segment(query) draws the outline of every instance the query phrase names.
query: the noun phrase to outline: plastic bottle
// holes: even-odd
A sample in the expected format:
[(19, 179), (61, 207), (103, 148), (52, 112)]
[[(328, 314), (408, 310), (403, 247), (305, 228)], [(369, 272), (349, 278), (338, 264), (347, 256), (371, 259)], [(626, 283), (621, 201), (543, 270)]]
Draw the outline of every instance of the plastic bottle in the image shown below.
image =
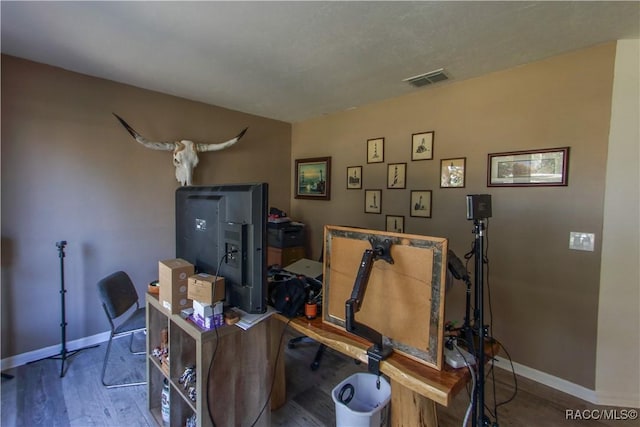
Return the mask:
[(164, 378), (163, 385), (161, 397), (161, 408), (163, 423), (164, 426), (170, 426), (170, 391), (168, 379)]

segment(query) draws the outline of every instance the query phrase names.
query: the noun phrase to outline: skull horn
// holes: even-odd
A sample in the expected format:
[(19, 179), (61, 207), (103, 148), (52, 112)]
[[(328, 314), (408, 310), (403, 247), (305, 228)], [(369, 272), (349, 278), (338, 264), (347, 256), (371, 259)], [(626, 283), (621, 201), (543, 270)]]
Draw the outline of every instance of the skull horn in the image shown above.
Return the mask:
[(220, 143), (197, 143), (196, 148), (198, 152), (217, 151), (231, 146), (240, 140), (244, 135), (249, 128), (245, 128), (235, 137), (227, 141)]
[(161, 142), (151, 141), (141, 135), (130, 126), (126, 121), (116, 114), (112, 113), (118, 120), (122, 125), (131, 135), (135, 140), (147, 148), (157, 150), (168, 151), (172, 151), (176, 148), (175, 143), (171, 142)]

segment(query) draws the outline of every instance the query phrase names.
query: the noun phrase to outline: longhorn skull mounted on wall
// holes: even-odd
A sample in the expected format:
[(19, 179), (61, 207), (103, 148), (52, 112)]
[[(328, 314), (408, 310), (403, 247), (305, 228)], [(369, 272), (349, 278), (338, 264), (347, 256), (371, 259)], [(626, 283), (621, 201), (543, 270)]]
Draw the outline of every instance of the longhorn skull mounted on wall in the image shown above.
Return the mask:
[(137, 142), (150, 149), (166, 151), (173, 151), (173, 162), (176, 169), (176, 179), (180, 182), (182, 186), (188, 185), (192, 185), (193, 170), (199, 163), (198, 152), (218, 151), (231, 146), (240, 140), (248, 128), (243, 129), (236, 137), (221, 143), (198, 143), (188, 140), (184, 140), (173, 142), (158, 142), (149, 140), (138, 133), (124, 120), (116, 114), (112, 113), (133, 137)]

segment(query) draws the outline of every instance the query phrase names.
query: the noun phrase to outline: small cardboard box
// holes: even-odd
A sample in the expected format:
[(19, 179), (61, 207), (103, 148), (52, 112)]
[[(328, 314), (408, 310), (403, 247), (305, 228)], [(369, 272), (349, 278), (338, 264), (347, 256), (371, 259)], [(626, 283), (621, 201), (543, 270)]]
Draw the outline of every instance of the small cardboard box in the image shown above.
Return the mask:
[(211, 304), (203, 303), (197, 300), (193, 299), (193, 305), (194, 315), (202, 318), (206, 318), (212, 316), (213, 316), (213, 307)]
[(223, 277), (218, 277), (214, 285), (215, 276), (205, 273), (199, 273), (188, 278), (188, 298), (202, 303), (211, 305), (225, 298), (225, 282)]
[(182, 309), (191, 307), (192, 302), (188, 297), (188, 278), (194, 274), (194, 265), (183, 259), (177, 258), (159, 261), (159, 288), (160, 286), (159, 296), (160, 304), (173, 314), (180, 313)]

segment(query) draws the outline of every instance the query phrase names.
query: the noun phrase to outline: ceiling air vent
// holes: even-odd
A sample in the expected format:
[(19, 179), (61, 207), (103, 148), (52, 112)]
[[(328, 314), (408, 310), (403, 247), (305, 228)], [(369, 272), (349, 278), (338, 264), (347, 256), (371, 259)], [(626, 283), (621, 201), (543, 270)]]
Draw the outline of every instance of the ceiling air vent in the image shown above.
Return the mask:
[(422, 87), (431, 84), (446, 80), (448, 80), (448, 76), (445, 74), (444, 69), (441, 68), (430, 72), (408, 78), (402, 80), (408, 83), (415, 87)]

